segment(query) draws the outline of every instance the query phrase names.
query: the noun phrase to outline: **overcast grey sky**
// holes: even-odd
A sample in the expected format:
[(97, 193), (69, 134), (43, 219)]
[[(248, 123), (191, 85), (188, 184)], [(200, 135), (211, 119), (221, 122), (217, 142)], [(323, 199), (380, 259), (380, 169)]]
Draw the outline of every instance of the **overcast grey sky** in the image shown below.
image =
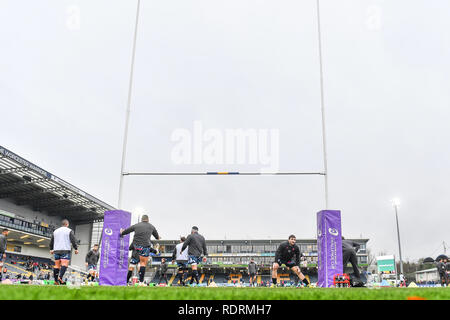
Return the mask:
[[(449, 242), (450, 130), (447, 125), (450, 118), (450, 2), (417, 0), (321, 0), (325, 102), (327, 131), (330, 208), (341, 210), (344, 236), (370, 238), (369, 246), (375, 252), (397, 253), (395, 218), (390, 200), (395, 197), (402, 199), (399, 214), (403, 256), (412, 259), (438, 254), (441, 241)], [(193, 132), (194, 121), (200, 121), (204, 128), (223, 132), (227, 129), (279, 130), (279, 170), (323, 171), (316, 8), (314, 0), (227, 0), (180, 0), (164, 1), (142, 0), (136, 58), (126, 171), (256, 171), (259, 166), (248, 164), (220, 165), (177, 165), (170, 159), (175, 143), (170, 139), (174, 131), (181, 128)], [(110, 204), (117, 206), (120, 167), (136, 2), (120, 0), (25, 1), (0, 0), (0, 144)], [(185, 177), (126, 177), (124, 188), (124, 209), (144, 208), (165, 239), (187, 234), (194, 223), (207, 238), (284, 238), (294, 232), (298, 238), (316, 237), (316, 212), (324, 208), (323, 178), (290, 176), (189, 176)]]

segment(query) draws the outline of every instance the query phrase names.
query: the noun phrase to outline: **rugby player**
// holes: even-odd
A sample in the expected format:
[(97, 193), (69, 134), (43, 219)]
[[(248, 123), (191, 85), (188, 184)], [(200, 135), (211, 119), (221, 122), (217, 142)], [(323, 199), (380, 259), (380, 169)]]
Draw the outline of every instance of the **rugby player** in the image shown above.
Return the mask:
[[(181, 251), (183, 251), (188, 247), (188, 264), (191, 264), (192, 274), (190, 284), (192, 284), (194, 279), (198, 285), (199, 283), (199, 277), (198, 273), (197, 266), (201, 261), (206, 262), (207, 250), (206, 246), (206, 242), (203, 236), (198, 233), (198, 227), (193, 226), (191, 230), (191, 234), (187, 237), (185, 242), (183, 244)], [(202, 260), (202, 254), (205, 255)]]
[(346, 240), (343, 236), (342, 238), (342, 246), (343, 254), (342, 252), (343, 260), (343, 265), (344, 271), (349, 261), (351, 264), (353, 269), (353, 273), (356, 278), (354, 281), (352, 281), (353, 286), (360, 286), (364, 284), (361, 280), (361, 275), (359, 269), (358, 270), (357, 256), (356, 254), (360, 247), (360, 244), (351, 240)]
[[(134, 247), (133, 243), (129, 246), (129, 250), (133, 252), (131, 252), (131, 256), (129, 262), (129, 267), (127, 275), (127, 283), (128, 285), (129, 281), (133, 274), (133, 272), (136, 268), (139, 272), (140, 267), (140, 263), (135, 264), (137, 260), (138, 262), (139, 260), (139, 253), (138, 251), (134, 249)], [(155, 244), (155, 248), (150, 248), (150, 253), (158, 254), (159, 252), (159, 244)]]
[(161, 279), (164, 279), (166, 285), (167, 283), (168, 285), (167, 272), (168, 267), (166, 263), (166, 259), (164, 258), (161, 259), (160, 272), (160, 276), (158, 282), (159, 285), (161, 283)]
[(277, 284), (277, 271), (280, 266), (284, 264), (287, 268), (292, 270), (302, 281), (306, 285), (304, 286), (309, 286), (309, 282), (303, 274), (301, 273), (299, 265), (300, 265), (300, 259), (302, 255), (299, 248), (296, 244), (296, 239), (295, 235), (290, 235), (287, 241), (280, 244), (275, 254), (275, 260), (273, 264), (272, 273), (272, 287), (275, 287)]
[(99, 258), (99, 254), (98, 250), (99, 246), (98, 244), (94, 244), (93, 249), (88, 252), (85, 259), (86, 266), (88, 270), (89, 274), (88, 277), (88, 281), (94, 281), (97, 267), (97, 265)]
[(154, 253), (158, 251), (151, 247), (151, 236), (153, 235), (155, 239), (159, 240), (160, 238), (156, 229), (149, 221), (148, 215), (143, 215), (140, 222), (125, 229), (120, 230), (121, 237), (132, 232), (135, 232), (133, 240), (131, 245), (133, 246), (133, 252), (132, 257), (130, 263), (132, 265), (129, 269), (127, 277), (128, 281), (131, 276), (133, 268), (139, 263), (139, 279), (140, 285), (144, 285), (145, 268), (146, 268), (151, 251)]
[(175, 283), (177, 283), (177, 279), (179, 276), (180, 280), (180, 284), (185, 287), (184, 276), (185, 275), (188, 268), (188, 248), (187, 248), (183, 251), (181, 250), (186, 239), (184, 236), (180, 238), (180, 243), (176, 245), (172, 255), (172, 264), (176, 262), (178, 267), (177, 277), (174, 279)]
[(447, 287), (449, 283), (449, 279), (450, 265), (450, 261), (449, 263), (448, 259), (444, 259), (444, 261), (446, 268), (446, 285)]
[(54, 273), (55, 285), (64, 284), (63, 277), (68, 267), (71, 257), (71, 246), (75, 249), (74, 253), (78, 255), (78, 244), (74, 234), (73, 230), (69, 228), (69, 221), (66, 219), (62, 219), (62, 226), (54, 231), (51, 238), (49, 246), (50, 248), (50, 253), (54, 256), (55, 264), (53, 269)]
[(440, 283), (443, 287), (447, 285), (448, 278), (447, 278), (448, 276), (446, 272), (446, 262), (445, 260), (441, 258), (437, 264), (437, 268), (440, 279)]
[(4, 228), (2, 231), (1, 235), (0, 233), (0, 271), (1, 269), (0, 276), (0, 282), (2, 281), (3, 273), (3, 262), (6, 258), (7, 238), (9, 231), (7, 228)]
[(131, 250), (131, 255), (129, 263), (129, 267), (127, 275), (127, 284), (128, 284), (133, 274), (133, 272), (137, 267), (138, 271), (140, 267), (139, 262), (136, 266), (136, 264), (132, 264), (136, 261), (139, 261), (139, 255), (137, 251), (135, 250), (134, 249), (133, 243), (131, 243), (129, 247), (130, 252)]
[(250, 286), (256, 286), (256, 275), (257, 267), (255, 262), (253, 258), (251, 258), (250, 262), (247, 269), (248, 269), (249, 279)]
[(450, 261), (449, 263), (448, 259), (444, 259), (444, 261), (446, 268), (446, 278), (447, 280), (446, 287), (449, 283), (449, 279), (450, 265)]

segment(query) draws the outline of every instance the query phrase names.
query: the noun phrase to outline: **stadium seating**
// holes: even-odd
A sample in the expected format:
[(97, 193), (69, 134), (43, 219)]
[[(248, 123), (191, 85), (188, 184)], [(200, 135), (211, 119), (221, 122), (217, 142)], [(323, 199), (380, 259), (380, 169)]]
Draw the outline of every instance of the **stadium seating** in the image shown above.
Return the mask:
[[(20, 279), (24, 277), (28, 279), (33, 275), (33, 279), (44, 278), (47, 273), (51, 272), (53, 265), (53, 261), (47, 258), (36, 257), (9, 253), (7, 253), (7, 256), (4, 262), (4, 266), (7, 270), (7, 273), (3, 275), (3, 278), (16, 279), (19, 275)], [(36, 263), (37, 262), (40, 267), (36, 270), (32, 267), (32, 263)]]
[[(244, 283), (244, 285), (249, 285), (249, 278), (247, 274), (237, 273), (209, 272), (207, 273), (200, 273), (200, 283), (206, 285), (212, 281), (213, 281), (219, 286), (232, 286)], [(282, 284), (290, 285), (294, 283), (298, 280), (296, 275), (292, 273), (280, 273), (278, 276), (278, 283)], [(267, 283), (271, 284), (272, 282), (271, 273), (267, 274), (257, 274), (257, 283), (260, 285), (262, 282), (265, 286)], [(175, 278), (176, 274), (171, 272), (175, 271), (170, 269), (167, 275), (170, 285), (179, 285), (179, 281), (175, 282)], [(155, 272), (151, 277), (150, 283), (156, 285), (160, 277), (159, 271)], [(305, 276), (313, 283), (317, 282), (317, 274), (310, 274)], [(191, 278), (188, 272), (187, 282), (189, 282)]]

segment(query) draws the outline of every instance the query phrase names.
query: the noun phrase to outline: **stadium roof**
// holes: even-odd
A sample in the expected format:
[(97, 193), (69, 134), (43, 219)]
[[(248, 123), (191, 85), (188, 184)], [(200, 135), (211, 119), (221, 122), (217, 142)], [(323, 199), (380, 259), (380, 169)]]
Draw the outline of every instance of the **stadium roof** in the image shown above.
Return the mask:
[(19, 206), (23, 205), (32, 207), (35, 211), (44, 211), (51, 216), (57, 216), (68, 219), (73, 223), (78, 224), (94, 222), (103, 220), (104, 212), (108, 210), (114, 210), (115, 208), (98, 199), (32, 163), (5, 148), (0, 145), (0, 199), (10, 198)]
[(438, 272), (437, 267), (432, 268), (428, 269), (427, 269), (414, 272), (415, 274), (426, 273), (433, 272), (437, 272), (437, 270)]

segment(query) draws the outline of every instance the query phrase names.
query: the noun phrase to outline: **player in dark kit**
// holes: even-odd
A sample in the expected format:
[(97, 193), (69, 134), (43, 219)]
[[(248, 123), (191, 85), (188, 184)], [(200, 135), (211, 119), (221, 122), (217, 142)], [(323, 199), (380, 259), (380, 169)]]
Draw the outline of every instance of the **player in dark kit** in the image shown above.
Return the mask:
[[(203, 236), (198, 233), (198, 227), (193, 226), (191, 230), (191, 234), (187, 237), (185, 242), (183, 244), (181, 251), (183, 251), (188, 247), (188, 264), (191, 264), (192, 272), (192, 277), (190, 283), (191, 285), (195, 279), (196, 283), (199, 284), (199, 277), (197, 268), (197, 264), (201, 262), (206, 262), (207, 250), (206, 246), (206, 242)], [(204, 256), (202, 260), (202, 252)]]
[(303, 274), (301, 273), (299, 265), (300, 265), (300, 259), (302, 255), (299, 248), (296, 244), (296, 238), (294, 235), (290, 235), (287, 241), (280, 244), (275, 254), (275, 260), (273, 264), (272, 275), (272, 285), (273, 287), (277, 285), (277, 271), (280, 266), (284, 264), (287, 268), (292, 270), (300, 279), (307, 286), (309, 286), (309, 282)]
[(94, 281), (97, 267), (97, 265), (99, 258), (99, 254), (98, 250), (99, 248), (98, 244), (94, 244), (93, 249), (88, 252), (85, 259), (86, 266), (88, 270), (89, 274), (87, 278), (89, 282), (90, 281)]
[(139, 263), (135, 264), (132, 264), (137, 262), (135, 261), (139, 261), (139, 255), (137, 251), (135, 249), (134, 251), (134, 246), (132, 242), (129, 247), (129, 251), (131, 251), (131, 256), (129, 262), (129, 267), (127, 275), (127, 285), (129, 282), (131, 277), (132, 277), (133, 272), (137, 267), (138, 271), (136, 272), (140, 272), (139, 271), (140, 266)]
[(256, 280), (257, 266), (253, 258), (251, 258), (250, 262), (248, 265), (247, 269), (249, 276), (249, 280), (250, 286), (256, 286)]
[(165, 258), (163, 258), (161, 259), (160, 272), (160, 276), (158, 282), (158, 284), (160, 284), (162, 279), (164, 280), (165, 284), (168, 284), (167, 274), (168, 266), (167, 266)]
[(440, 279), (440, 283), (443, 287), (447, 285), (448, 280), (448, 276), (446, 272), (446, 262), (445, 260), (441, 258), (437, 264), (437, 268)]
[(7, 241), (7, 237), (9, 233), (9, 229), (5, 228), (2, 231), (1, 235), (0, 233), (0, 282), (2, 281), (3, 273), (3, 263), (6, 258)]
[(351, 279), (352, 286), (360, 287), (364, 285), (363, 281), (361, 280), (361, 276), (360, 272), (358, 268), (357, 257), (357, 253), (361, 245), (351, 240), (348, 240), (342, 237), (342, 246), (343, 254), (342, 252), (343, 261), (343, 265), (344, 271), (349, 261), (351, 263), (353, 270), (353, 274), (356, 279)]
[[(156, 253), (157, 251), (151, 247), (151, 236), (153, 235), (155, 239), (159, 240), (160, 238), (156, 229), (153, 225), (149, 223), (149, 219), (147, 215), (143, 215), (140, 223), (138, 223), (124, 230), (122, 228), (120, 233), (121, 237), (134, 231), (135, 232), (133, 240), (130, 246), (134, 248), (133, 249), (132, 258), (130, 262), (131, 265), (136, 266), (139, 262), (139, 279), (140, 285), (144, 285), (145, 268), (146, 268), (151, 251), (152, 252)], [(134, 268), (130, 266), (127, 277), (127, 282), (128, 282)]]

